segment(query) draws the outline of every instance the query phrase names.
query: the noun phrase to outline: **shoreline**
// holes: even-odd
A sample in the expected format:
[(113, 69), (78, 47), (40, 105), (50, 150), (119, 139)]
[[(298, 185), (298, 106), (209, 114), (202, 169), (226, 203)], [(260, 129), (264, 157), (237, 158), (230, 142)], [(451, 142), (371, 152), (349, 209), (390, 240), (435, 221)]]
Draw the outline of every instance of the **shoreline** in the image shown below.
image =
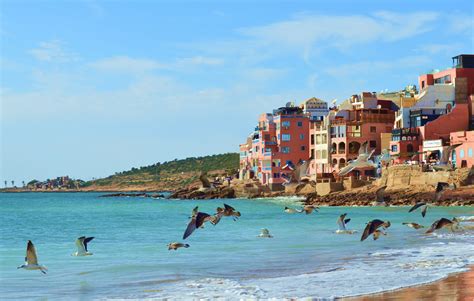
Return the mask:
[(400, 300), (404, 301), (417, 300), (437, 300), (440, 298), (444, 298), (441, 300), (474, 300), (474, 265), (469, 265), (468, 270), (449, 274), (445, 277), (434, 281), (422, 284), (417, 284), (392, 290), (385, 291), (363, 295), (340, 297), (336, 298), (336, 300), (354, 301), (367, 301), (390, 300)]

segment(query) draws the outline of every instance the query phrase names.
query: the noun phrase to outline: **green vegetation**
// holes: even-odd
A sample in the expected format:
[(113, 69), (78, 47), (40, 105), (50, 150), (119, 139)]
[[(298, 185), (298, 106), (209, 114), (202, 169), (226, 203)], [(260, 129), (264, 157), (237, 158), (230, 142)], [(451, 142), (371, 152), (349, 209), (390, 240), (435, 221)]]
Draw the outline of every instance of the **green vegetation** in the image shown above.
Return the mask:
[(108, 177), (91, 181), (84, 184), (83, 187), (94, 185), (103, 187), (111, 185), (126, 186), (131, 186), (150, 185), (156, 183), (169, 184), (165, 186), (178, 185), (188, 185), (198, 181), (198, 174), (203, 171), (208, 172), (211, 177), (217, 170), (229, 175), (236, 173), (239, 165), (239, 153), (227, 153), (200, 157), (192, 157), (180, 160), (176, 159), (172, 161), (164, 162), (138, 168), (133, 168), (130, 170), (116, 173)]

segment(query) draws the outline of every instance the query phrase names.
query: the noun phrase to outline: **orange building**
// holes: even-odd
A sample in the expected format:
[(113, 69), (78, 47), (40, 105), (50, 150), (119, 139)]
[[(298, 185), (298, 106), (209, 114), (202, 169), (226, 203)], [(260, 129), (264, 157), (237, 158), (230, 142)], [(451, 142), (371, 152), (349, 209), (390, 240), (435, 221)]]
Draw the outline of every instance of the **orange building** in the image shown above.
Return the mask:
[(453, 165), (457, 167), (465, 167), (472, 168), (474, 165), (474, 131), (462, 131), (458, 132), (454, 132), (450, 134), (450, 144), (453, 145), (460, 144), (454, 151), (452, 157)]

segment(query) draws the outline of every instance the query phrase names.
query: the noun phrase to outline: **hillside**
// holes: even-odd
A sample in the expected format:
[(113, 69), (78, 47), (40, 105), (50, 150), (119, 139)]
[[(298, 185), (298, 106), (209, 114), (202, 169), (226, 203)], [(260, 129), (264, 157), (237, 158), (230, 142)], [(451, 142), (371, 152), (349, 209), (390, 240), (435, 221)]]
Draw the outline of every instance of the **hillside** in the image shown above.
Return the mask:
[(202, 171), (208, 172), (209, 177), (219, 175), (232, 174), (237, 171), (239, 164), (239, 154), (235, 153), (227, 153), (215, 155), (199, 157), (192, 157), (180, 160), (176, 159), (175, 160), (132, 169), (127, 171), (119, 172), (108, 177), (87, 182), (83, 185), (81, 190), (121, 191), (131, 191), (135, 190), (146, 191), (170, 191), (181, 188), (188, 185), (199, 183), (198, 177)]

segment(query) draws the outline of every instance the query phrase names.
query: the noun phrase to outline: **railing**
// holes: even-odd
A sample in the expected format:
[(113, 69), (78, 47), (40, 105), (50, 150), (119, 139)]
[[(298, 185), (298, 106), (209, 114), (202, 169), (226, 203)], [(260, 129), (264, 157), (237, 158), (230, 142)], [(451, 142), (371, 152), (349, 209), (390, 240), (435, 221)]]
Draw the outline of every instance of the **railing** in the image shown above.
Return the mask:
[(272, 154), (272, 152), (264, 152), (263, 155), (266, 156), (271, 156)]

